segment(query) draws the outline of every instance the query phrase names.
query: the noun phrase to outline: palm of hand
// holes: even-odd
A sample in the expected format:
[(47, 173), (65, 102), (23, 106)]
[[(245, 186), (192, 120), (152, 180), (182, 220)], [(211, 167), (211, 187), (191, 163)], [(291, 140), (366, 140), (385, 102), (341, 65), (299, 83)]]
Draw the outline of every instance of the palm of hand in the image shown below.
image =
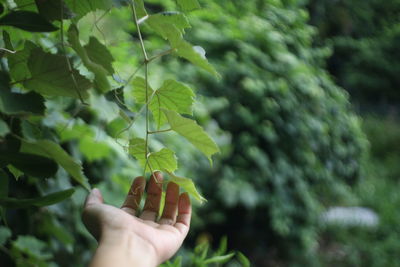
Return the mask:
[(134, 240), (142, 246), (150, 247), (154, 251), (159, 264), (160, 263), (170, 258), (180, 247), (189, 229), (191, 209), (189, 198), (187, 194), (183, 194), (179, 195), (179, 187), (173, 183), (168, 184), (166, 193), (165, 206), (161, 218), (156, 222), (159, 209), (162, 189), (161, 186), (162, 177), (160, 173), (155, 173), (150, 180), (147, 191), (147, 198), (144, 206), (143, 211), (139, 217), (136, 216), (139, 205), (145, 186), (145, 181), (143, 177), (136, 178), (121, 209), (108, 205), (104, 204), (100, 192), (97, 190), (88, 198), (83, 215), (83, 219), (85, 224), (89, 230), (98, 240), (104, 236), (113, 233), (119, 233), (125, 235), (132, 235)]

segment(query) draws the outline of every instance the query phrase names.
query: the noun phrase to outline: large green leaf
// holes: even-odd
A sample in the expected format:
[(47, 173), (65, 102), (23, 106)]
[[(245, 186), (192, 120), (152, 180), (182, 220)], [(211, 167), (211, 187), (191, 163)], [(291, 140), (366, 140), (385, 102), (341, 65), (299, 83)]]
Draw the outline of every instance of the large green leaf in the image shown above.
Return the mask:
[(101, 10), (108, 10), (112, 8), (113, 6), (113, 0), (65, 0), (65, 2), (72, 12), (75, 14), (77, 19), (78, 19), (90, 12), (98, 9)]
[(201, 127), (195, 121), (181, 116), (175, 111), (163, 110), (171, 127), (171, 129), (187, 139), (191, 143), (202, 152), (204, 153), (211, 162), (211, 156), (214, 154), (219, 152), (219, 148), (216, 144)]
[(28, 61), (28, 67), (31, 73), (32, 77), (24, 82), (24, 86), (29, 89), (48, 96), (65, 96), (78, 98), (79, 96), (78, 91), (83, 98), (87, 95), (85, 91), (91, 87), (91, 82), (80, 74), (78, 70), (74, 69), (70, 73), (65, 57), (60, 55), (56, 55), (44, 52), (39, 48), (31, 50), (31, 54)]
[(219, 78), (219, 75), (211, 64), (207, 60), (204, 54), (195, 49), (190, 43), (183, 39), (181, 31), (173, 24), (164, 24), (164, 31), (171, 46), (171, 47), (175, 49), (175, 53), (179, 56), (186, 59), (195, 65), (209, 72), (215, 76)]
[[(51, 21), (65, 19), (71, 18), (73, 15), (66, 5), (63, 0), (35, 0), (35, 2), (40, 14), (48, 20)], [(61, 8), (62, 10), (62, 19), (61, 16)]]
[[(149, 154), (146, 169), (146, 171), (167, 170), (171, 172), (175, 171), (177, 168), (177, 160), (174, 152), (167, 148), (163, 148), (157, 152), (153, 152)], [(141, 138), (134, 138), (130, 140), (129, 149), (130, 154), (136, 158), (139, 162), (142, 167), (144, 168), (146, 164), (146, 157), (145, 140)]]
[(53, 193), (45, 196), (34, 198), (23, 199), (11, 198), (0, 198), (0, 205), (9, 208), (26, 208), (34, 206), (39, 207), (47, 206), (55, 204), (64, 200), (69, 197), (73, 194), (75, 190), (73, 189), (67, 189), (69, 190), (65, 190)]
[(6, 135), (10, 132), (10, 130), (8, 126), (4, 121), (0, 119), (0, 137), (4, 137)]
[(15, 81), (23, 81), (27, 79), (31, 76), (27, 63), (31, 53), (31, 50), (38, 48), (33, 42), (26, 40), (28, 41), (25, 41), (23, 50), (17, 51), (17, 52), (13, 54), (9, 54), (7, 58), (8, 62), (9, 69), (10, 75)]
[(191, 11), (197, 9), (199, 9), (201, 7), (197, 0), (176, 0), (176, 1), (180, 7), (181, 7), (183, 11)]
[(82, 166), (71, 157), (68, 153), (64, 151), (60, 145), (51, 141), (47, 140), (39, 140), (41, 141), (29, 142), (25, 142), (27, 141), (22, 142), (21, 151), (38, 155), (53, 159), (70, 174), (73, 179), (87, 189), (90, 189), (90, 186), (85, 176), (82, 171)]
[(17, 115), (32, 114), (43, 115), (45, 110), (44, 99), (41, 95), (31, 92), (25, 94), (15, 93), (11, 92), (9, 85), (9, 77), (4, 73), (0, 72), (0, 112), (10, 115)]
[(12, 26), (24, 30), (32, 32), (50, 32), (55, 31), (59, 29), (49, 22), (41, 15), (34, 12), (28, 11), (13, 11), (0, 18), (0, 25), (7, 26)]
[(92, 36), (89, 40), (89, 43), (86, 45), (84, 47), (88, 56), (91, 61), (97, 64), (102, 66), (110, 75), (114, 73), (114, 70), (112, 66), (112, 62), (114, 61), (114, 58), (106, 47), (106, 46), (99, 42), (98, 39)]
[[(170, 79), (163, 82), (163, 84), (158, 90), (154, 91), (151, 87), (148, 86), (148, 97), (153, 96), (150, 102), (149, 107), (152, 113), (158, 129), (163, 125), (164, 125), (167, 120), (165, 115), (162, 111), (162, 109), (175, 111), (179, 113), (188, 114), (192, 115), (192, 109), (194, 93), (192, 91), (188, 86), (182, 83)], [(136, 77), (133, 82), (134, 91), (133, 92), (134, 97), (137, 102), (144, 104), (146, 99), (145, 92), (145, 80), (140, 77)]]
[(72, 47), (79, 56), (84, 64), (90, 71), (94, 73), (95, 77), (94, 82), (96, 90), (97, 89), (102, 93), (109, 91), (111, 88), (107, 78), (107, 71), (102, 65), (95, 62), (90, 58), (88, 54), (86, 49), (81, 45), (79, 38), (79, 32), (77, 27), (72, 23), (68, 31), (68, 40)]
[(192, 180), (188, 178), (177, 176), (173, 173), (165, 170), (169, 175), (170, 177), (169, 181), (173, 182), (180, 186), (182, 188), (192, 196), (196, 199), (201, 202), (206, 201), (206, 199), (200, 195), (200, 194), (197, 190)]
[(165, 24), (171, 24), (175, 26), (180, 32), (182, 34), (183, 34), (185, 29), (191, 27), (187, 18), (183, 13), (177, 12), (161, 12), (163, 13), (155, 14), (150, 16), (146, 19), (146, 23), (157, 33), (161, 36), (166, 39), (168, 36), (168, 31), (167, 33), (168, 28), (164, 28)]
[(0, 153), (0, 166), (11, 164), (16, 168), (28, 175), (41, 178), (46, 178), (53, 177), (57, 171), (58, 165), (51, 159), (44, 157), (32, 154), (27, 153), (7, 152), (9, 153)]

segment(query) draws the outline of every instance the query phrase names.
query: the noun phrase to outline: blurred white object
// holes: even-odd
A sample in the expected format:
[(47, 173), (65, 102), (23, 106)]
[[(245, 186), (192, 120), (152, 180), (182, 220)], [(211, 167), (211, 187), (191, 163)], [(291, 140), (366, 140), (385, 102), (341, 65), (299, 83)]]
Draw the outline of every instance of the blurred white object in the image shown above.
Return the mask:
[(200, 55), (201, 57), (205, 59), (206, 57), (206, 52), (203, 47), (199, 46), (193, 46), (194, 51)]
[(354, 226), (358, 226), (373, 227), (377, 226), (379, 222), (379, 218), (377, 214), (372, 210), (368, 208), (360, 207), (331, 207), (321, 215), (321, 222), (328, 225)]

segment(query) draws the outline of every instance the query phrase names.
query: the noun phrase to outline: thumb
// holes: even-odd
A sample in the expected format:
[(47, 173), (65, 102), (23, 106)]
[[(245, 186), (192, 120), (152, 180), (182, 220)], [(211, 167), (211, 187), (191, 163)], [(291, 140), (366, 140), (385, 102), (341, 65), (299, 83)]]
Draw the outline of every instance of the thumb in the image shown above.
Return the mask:
[(99, 189), (95, 188), (89, 193), (89, 194), (86, 199), (85, 203), (85, 207), (96, 204), (102, 204), (103, 202), (103, 198), (101, 193)]

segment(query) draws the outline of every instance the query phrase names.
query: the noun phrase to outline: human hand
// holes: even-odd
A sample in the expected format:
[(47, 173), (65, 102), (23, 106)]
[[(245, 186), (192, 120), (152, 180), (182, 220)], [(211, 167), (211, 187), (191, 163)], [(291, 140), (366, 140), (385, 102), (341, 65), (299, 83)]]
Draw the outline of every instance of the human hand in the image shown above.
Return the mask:
[(171, 182), (167, 186), (164, 209), (161, 218), (157, 221), (161, 198), (163, 178), (161, 172), (155, 172), (151, 177), (147, 189), (147, 196), (142, 213), (139, 215), (138, 211), (141, 198), (143, 194), (146, 182), (143, 177), (137, 177), (134, 181), (124, 203), (120, 209), (103, 203), (102, 195), (98, 189), (92, 190), (86, 201), (82, 217), (87, 228), (98, 241), (99, 246), (90, 266), (98, 267), (115, 266), (122, 267), (126, 266), (143, 267), (157, 266), (172, 257), (180, 247), (189, 230), (191, 215), (191, 206), (189, 197), (187, 193), (179, 194), (179, 186)]

